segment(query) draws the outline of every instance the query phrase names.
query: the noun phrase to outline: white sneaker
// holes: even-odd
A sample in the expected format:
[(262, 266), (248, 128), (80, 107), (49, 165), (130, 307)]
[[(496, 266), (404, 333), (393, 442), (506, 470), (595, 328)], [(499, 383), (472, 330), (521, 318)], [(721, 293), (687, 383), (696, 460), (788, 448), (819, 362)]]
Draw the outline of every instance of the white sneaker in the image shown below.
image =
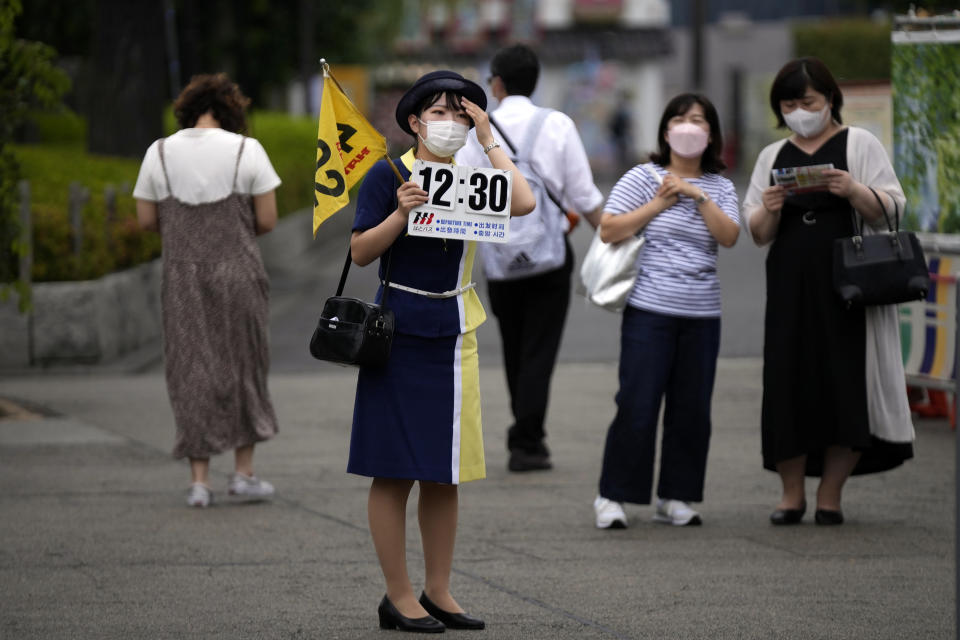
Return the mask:
[(657, 499), (656, 511), (653, 517), (653, 521), (669, 524), (676, 526), (686, 526), (701, 525), (702, 523), (699, 513), (694, 510), (685, 502), (677, 500), (669, 500)]
[(593, 504), (596, 517), (596, 527), (603, 529), (613, 528), (614, 529), (622, 529), (627, 527), (627, 519), (624, 512), (622, 504), (602, 497), (598, 495), (595, 499)]
[(188, 493), (187, 502), (188, 506), (204, 508), (209, 506), (213, 500), (213, 496), (211, 490), (205, 485), (201, 483), (193, 483), (190, 488)]
[(275, 492), (273, 485), (254, 476), (248, 476), (238, 473), (234, 473), (230, 479), (228, 487), (228, 494), (232, 496), (262, 500), (272, 498)]

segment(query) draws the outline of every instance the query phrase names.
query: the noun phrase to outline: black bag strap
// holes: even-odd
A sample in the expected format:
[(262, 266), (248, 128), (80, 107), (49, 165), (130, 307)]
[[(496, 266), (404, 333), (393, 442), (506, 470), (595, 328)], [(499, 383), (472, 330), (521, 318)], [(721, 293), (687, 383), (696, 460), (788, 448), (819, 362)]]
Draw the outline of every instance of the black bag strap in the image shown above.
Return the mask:
[[(492, 113), (487, 115), (490, 122), (497, 130), (504, 142), (510, 150), (514, 157), (519, 160), (519, 155), (515, 146), (507, 135), (496, 121)], [(558, 198), (554, 196), (543, 179), (538, 175), (550, 200), (555, 204), (561, 215), (565, 215), (565, 210)], [(532, 172), (533, 168), (532, 163), (528, 163)]]
[[(341, 274), (336, 294), (338, 297), (342, 295), (347, 277), (352, 261), (352, 252), (349, 243), (345, 262)], [(381, 306), (386, 306), (387, 294), (389, 290), (389, 278), (392, 256), (392, 249), (388, 249), (387, 262), (384, 280), (383, 293), (381, 299)]]
[[(868, 186), (868, 188), (877, 200), (887, 225), (888, 230), (892, 232), (899, 232), (899, 206), (895, 198), (891, 196), (895, 209), (894, 223), (892, 224), (888, 213), (882, 200), (874, 189)], [(864, 219), (861, 217), (858, 225), (856, 213), (852, 209), (851, 213), (855, 231), (857, 236), (863, 236)]]
[[(342, 295), (345, 285), (346, 280), (352, 261), (352, 254), (351, 243), (348, 241), (348, 248), (344, 265), (341, 274), (336, 294), (338, 297)], [(383, 293), (381, 299), (381, 306), (386, 306), (386, 301), (389, 289), (389, 280), (392, 256), (392, 246), (388, 250), (387, 263), (383, 281)], [(398, 207), (398, 199), (395, 191), (394, 195), (395, 201), (395, 207)]]

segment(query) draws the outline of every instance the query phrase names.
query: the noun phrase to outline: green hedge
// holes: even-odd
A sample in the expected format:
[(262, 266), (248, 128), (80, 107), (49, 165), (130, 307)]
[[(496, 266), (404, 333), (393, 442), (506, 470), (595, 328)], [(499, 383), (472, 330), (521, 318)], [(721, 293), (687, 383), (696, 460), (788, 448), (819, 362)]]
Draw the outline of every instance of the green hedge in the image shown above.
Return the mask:
[(248, 134), (261, 142), (283, 183), (277, 191), (278, 209), (284, 215), (312, 206), (317, 147), (317, 120), (311, 117), (294, 117), (274, 112), (254, 112), (250, 117)]
[[(76, 113), (34, 114), (31, 124), (41, 143), (11, 146), (24, 176), (31, 183), (34, 249), (33, 281), (50, 281), (91, 279), (153, 259), (160, 255), (160, 240), (158, 234), (141, 232), (136, 224), (135, 203), (131, 193), (139, 171), (140, 160), (93, 155), (85, 152), (86, 124)], [(254, 112), (249, 119), (249, 134), (262, 143), (283, 183), (277, 191), (278, 208), (281, 216), (312, 206), (317, 122), (309, 117), (295, 118), (274, 112)], [(90, 198), (83, 212), (83, 251), (74, 256), (73, 238), (68, 209), (69, 185), (76, 181), (90, 192)], [(126, 183), (126, 193), (118, 193), (114, 218), (108, 224), (104, 201), (104, 189), (109, 183), (118, 188)], [(169, 134), (177, 129), (169, 109), (165, 117), (165, 129)]]
[(792, 26), (796, 56), (815, 56), (824, 62), (838, 81), (855, 81), (886, 80), (890, 79), (891, 59), (891, 24), (886, 21), (875, 21), (864, 19), (843, 19), (837, 20), (798, 23)]
[[(12, 150), (21, 166), (22, 175), (30, 182), (34, 253), (33, 281), (50, 281), (91, 279), (153, 259), (160, 255), (160, 240), (157, 234), (142, 232), (137, 225), (134, 200), (130, 194), (139, 170), (139, 162), (135, 160), (90, 155), (77, 146), (15, 145)], [(69, 186), (70, 182), (78, 182), (90, 192), (90, 198), (82, 212), (83, 228), (83, 250), (75, 256), (73, 248), (74, 236), (68, 213)], [(118, 188), (124, 182), (131, 189), (117, 195), (115, 218), (108, 223), (104, 199), (104, 189), (108, 183)]]

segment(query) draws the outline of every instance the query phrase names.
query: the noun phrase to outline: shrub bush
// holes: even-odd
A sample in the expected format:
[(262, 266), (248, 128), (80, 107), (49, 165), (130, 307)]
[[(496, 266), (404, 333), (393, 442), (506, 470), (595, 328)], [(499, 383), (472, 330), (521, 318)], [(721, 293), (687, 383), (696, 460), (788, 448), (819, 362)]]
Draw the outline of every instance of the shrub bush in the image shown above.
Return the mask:
[(889, 22), (863, 19), (840, 19), (836, 20), (797, 23), (792, 27), (796, 56), (815, 56), (824, 62), (838, 81), (855, 81), (886, 80), (890, 79), (891, 59), (891, 26)]
[(313, 202), (314, 181), (317, 147), (317, 120), (311, 117), (294, 117), (274, 112), (254, 112), (249, 119), (249, 129), (248, 134), (261, 142), (283, 183), (277, 191), (278, 208), (282, 216), (312, 206)]
[(75, 147), (82, 150), (85, 146), (87, 135), (87, 124), (85, 118), (67, 108), (57, 112), (35, 112), (31, 114), (30, 121), (33, 135), (37, 138), (38, 143)]
[[(132, 191), (139, 171), (140, 160), (92, 155), (85, 151), (86, 122), (74, 113), (32, 113), (33, 132), (41, 141), (37, 144), (11, 146), (22, 169), (22, 176), (30, 182), (34, 245), (33, 281), (48, 281), (92, 279), (154, 259), (160, 255), (159, 234), (143, 232), (138, 228)], [(311, 116), (296, 118), (273, 112), (254, 112), (248, 118), (249, 134), (261, 142), (283, 183), (277, 191), (278, 210), (281, 216), (312, 206), (317, 124)], [(78, 256), (73, 253), (74, 234), (69, 219), (68, 202), (70, 182), (77, 182), (90, 192), (90, 197), (83, 211), (83, 250)], [(108, 222), (103, 190), (109, 183), (118, 189), (115, 215)], [(165, 114), (165, 131), (168, 135), (178, 129), (170, 109)]]
[[(81, 280), (94, 278), (148, 261), (160, 255), (160, 240), (157, 234), (141, 232), (136, 222), (135, 203), (131, 193), (139, 168), (137, 160), (90, 155), (77, 146), (31, 145), (14, 145), (13, 150), (21, 165), (24, 177), (30, 181), (34, 247), (33, 281)], [(76, 181), (89, 191), (89, 198), (82, 212), (82, 252), (74, 254), (74, 234), (69, 217), (69, 184)], [(109, 183), (117, 188), (116, 207), (112, 219), (108, 219), (103, 191)]]

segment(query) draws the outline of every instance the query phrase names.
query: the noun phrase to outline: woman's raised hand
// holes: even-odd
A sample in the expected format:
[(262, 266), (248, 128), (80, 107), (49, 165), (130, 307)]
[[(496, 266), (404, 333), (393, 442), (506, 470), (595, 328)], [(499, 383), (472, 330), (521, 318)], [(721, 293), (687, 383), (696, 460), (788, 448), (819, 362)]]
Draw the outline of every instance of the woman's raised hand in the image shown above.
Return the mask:
[(398, 188), (397, 192), (398, 206), (397, 210), (402, 216), (406, 218), (411, 210), (425, 203), (428, 197), (428, 193), (415, 183), (411, 181), (407, 181)]
[(494, 140), (489, 119), (488, 114), (476, 104), (472, 102), (465, 97), (461, 97), (461, 103), (466, 113), (474, 122), (477, 138), (481, 146), (485, 147)]

